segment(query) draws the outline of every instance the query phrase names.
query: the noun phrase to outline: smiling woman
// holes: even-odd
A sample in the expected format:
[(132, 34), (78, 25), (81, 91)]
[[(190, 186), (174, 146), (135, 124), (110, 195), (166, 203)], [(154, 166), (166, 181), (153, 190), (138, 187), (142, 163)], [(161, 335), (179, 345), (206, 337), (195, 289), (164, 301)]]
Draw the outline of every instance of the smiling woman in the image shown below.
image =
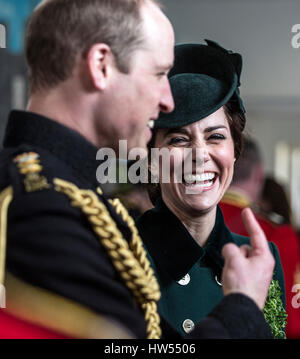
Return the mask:
[[(249, 238), (231, 233), (226, 226), (218, 204), (229, 186), (233, 175), (235, 162), (241, 153), (243, 138), (242, 132), (245, 125), (245, 111), (238, 91), (243, 58), (238, 54), (229, 52), (213, 42), (207, 40), (207, 45), (186, 44), (177, 46), (175, 50), (175, 65), (170, 74), (170, 82), (175, 103), (175, 109), (171, 114), (163, 113), (156, 122), (149, 148), (152, 154), (153, 148), (171, 150), (173, 155), (170, 159), (170, 181), (166, 182), (162, 177), (163, 169), (162, 161), (158, 161), (154, 167), (152, 158), (150, 169), (152, 177), (157, 177), (157, 184), (151, 187), (150, 194), (155, 207), (140, 217), (137, 224), (161, 285), (162, 297), (159, 304), (162, 315), (183, 335), (190, 332), (197, 323), (208, 314), (213, 307), (220, 302), (223, 296), (221, 276), (224, 263), (221, 252), (225, 243), (234, 243), (249, 252)], [(284, 293), (284, 281), (279, 257), (275, 245), (269, 244), (276, 261), (274, 280), (279, 282), (282, 293)], [(189, 170), (185, 170), (186, 153), (187, 149), (192, 155), (192, 165)], [(279, 300), (286, 303), (283, 295)], [(178, 173), (182, 173), (180, 180), (178, 182)]]

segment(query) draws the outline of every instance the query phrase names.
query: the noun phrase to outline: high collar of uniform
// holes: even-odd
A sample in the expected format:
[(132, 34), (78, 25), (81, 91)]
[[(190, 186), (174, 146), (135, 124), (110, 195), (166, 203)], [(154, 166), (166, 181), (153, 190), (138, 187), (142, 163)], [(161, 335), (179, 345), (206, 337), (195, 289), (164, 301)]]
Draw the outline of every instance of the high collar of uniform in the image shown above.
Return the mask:
[(233, 188), (229, 188), (226, 192), (222, 199), (222, 203), (233, 205), (241, 208), (250, 207), (251, 205), (251, 201), (249, 197), (245, 192), (240, 189)]
[(199, 246), (183, 224), (166, 205), (161, 198), (159, 198), (154, 209), (147, 212), (139, 219), (137, 224), (145, 244), (158, 269), (166, 270), (173, 279), (177, 281), (187, 274), (197, 261), (204, 260), (207, 265), (214, 268), (218, 273), (222, 270), (224, 263), (221, 253), (222, 248), (225, 244), (233, 241), (231, 234), (224, 222), (223, 215), (219, 207), (217, 207), (216, 219), (214, 227), (210, 235), (206, 246), (203, 248)]
[(10, 115), (6, 129), (3, 146), (6, 147), (16, 147), (22, 144), (30, 144), (47, 150), (70, 166), (82, 177), (91, 183), (96, 183), (96, 170), (99, 163), (96, 159), (97, 148), (78, 133), (64, 126), (57, 122), (40, 115), (34, 113), (22, 111), (12, 111)]

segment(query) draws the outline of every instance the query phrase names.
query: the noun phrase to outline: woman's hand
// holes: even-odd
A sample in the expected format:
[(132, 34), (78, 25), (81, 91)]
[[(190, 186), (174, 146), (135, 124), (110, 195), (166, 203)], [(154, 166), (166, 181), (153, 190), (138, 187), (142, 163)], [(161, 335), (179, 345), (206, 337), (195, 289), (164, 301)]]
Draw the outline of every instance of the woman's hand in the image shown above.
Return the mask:
[(260, 309), (263, 309), (264, 305), (272, 278), (275, 261), (270, 251), (267, 240), (263, 231), (256, 220), (250, 208), (245, 208), (242, 213), (243, 222), (250, 238), (251, 246), (246, 245), (239, 247), (232, 243), (227, 244), (223, 247), (222, 254), (225, 260), (225, 264), (222, 275), (223, 289), (224, 295), (235, 293), (241, 293), (248, 296), (256, 302)]

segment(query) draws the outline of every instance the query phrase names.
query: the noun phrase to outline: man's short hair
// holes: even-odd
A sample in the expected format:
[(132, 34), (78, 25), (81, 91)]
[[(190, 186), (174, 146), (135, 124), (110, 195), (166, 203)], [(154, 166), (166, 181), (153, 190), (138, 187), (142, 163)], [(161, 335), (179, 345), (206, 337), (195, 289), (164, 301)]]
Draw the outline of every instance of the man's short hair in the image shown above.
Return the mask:
[(69, 78), (73, 72), (76, 62), (80, 56), (84, 57), (92, 46), (97, 43), (104, 43), (111, 47), (118, 69), (124, 73), (130, 72), (130, 61), (132, 53), (139, 48), (144, 41), (142, 27), (141, 6), (148, 1), (152, 2), (160, 6), (158, 0), (44, 0), (35, 10), (29, 22), (27, 30), (25, 48), (29, 71), (30, 88), (32, 93), (40, 89), (50, 88)]
[(257, 143), (253, 140), (249, 138), (245, 138), (242, 151), (240, 156), (235, 165), (234, 174), (232, 184), (243, 182), (249, 179), (254, 169), (259, 165), (263, 164), (261, 153)]

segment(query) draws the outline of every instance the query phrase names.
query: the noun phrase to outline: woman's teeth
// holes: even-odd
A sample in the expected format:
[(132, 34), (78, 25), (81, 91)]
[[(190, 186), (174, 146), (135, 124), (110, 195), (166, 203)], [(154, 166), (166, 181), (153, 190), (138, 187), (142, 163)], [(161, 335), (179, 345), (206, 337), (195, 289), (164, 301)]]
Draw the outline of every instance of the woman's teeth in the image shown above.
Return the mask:
[(148, 127), (151, 129), (155, 128), (154, 127), (154, 120), (149, 120), (148, 123)]
[(184, 180), (185, 184), (190, 186), (195, 185), (202, 186), (200, 187), (206, 188), (204, 187), (209, 187), (212, 185), (216, 174), (212, 172), (205, 172), (207, 173), (197, 174), (195, 175), (191, 174), (187, 174), (184, 176)]

